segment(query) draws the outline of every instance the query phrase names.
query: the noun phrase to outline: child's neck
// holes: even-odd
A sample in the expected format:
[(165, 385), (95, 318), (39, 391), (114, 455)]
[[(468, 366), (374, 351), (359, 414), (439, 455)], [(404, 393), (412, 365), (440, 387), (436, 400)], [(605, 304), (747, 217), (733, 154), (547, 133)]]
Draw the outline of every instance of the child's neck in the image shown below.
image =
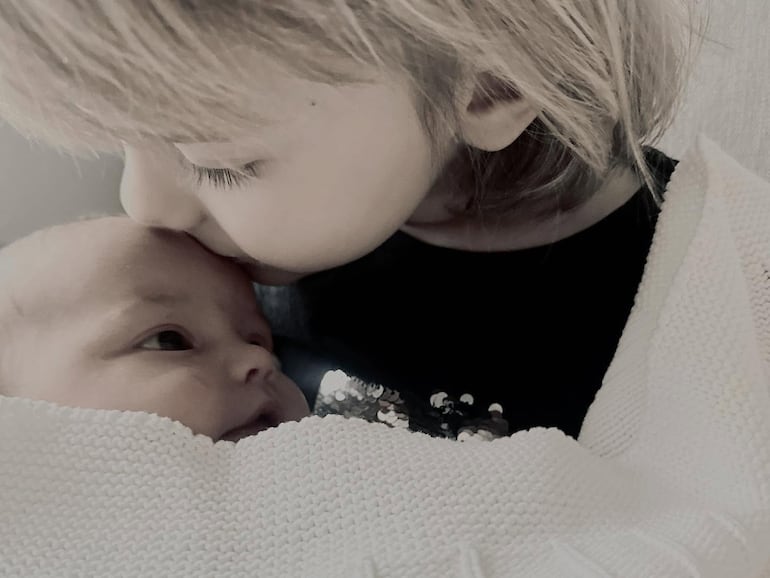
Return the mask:
[(585, 230), (600, 221), (625, 204), (640, 188), (641, 182), (632, 169), (624, 169), (608, 179), (600, 189), (585, 203), (572, 211), (561, 213), (549, 219), (533, 222), (528, 226), (512, 220), (484, 218), (458, 217), (450, 213), (442, 200), (431, 197), (424, 202), (402, 229), (406, 233), (429, 244), (455, 249), (473, 251), (512, 251), (551, 244)]

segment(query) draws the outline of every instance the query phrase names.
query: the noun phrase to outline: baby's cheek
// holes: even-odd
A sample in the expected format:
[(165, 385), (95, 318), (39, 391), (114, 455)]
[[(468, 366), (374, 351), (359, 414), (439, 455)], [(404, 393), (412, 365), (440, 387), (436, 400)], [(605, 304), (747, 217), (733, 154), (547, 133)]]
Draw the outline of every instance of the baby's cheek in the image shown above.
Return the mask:
[(286, 421), (298, 420), (309, 415), (310, 411), (306, 398), (298, 386), (287, 376), (280, 372), (275, 372), (271, 381), (278, 392), (281, 400), (282, 417)]
[(209, 384), (205, 377), (190, 371), (174, 372), (173, 378), (157, 389), (163, 394), (156, 398), (161, 410), (156, 412), (169, 418), (180, 422), (191, 429), (195, 433), (214, 437), (219, 434), (219, 428), (226, 410), (226, 405), (222, 397), (217, 395), (217, 388), (215, 384)]

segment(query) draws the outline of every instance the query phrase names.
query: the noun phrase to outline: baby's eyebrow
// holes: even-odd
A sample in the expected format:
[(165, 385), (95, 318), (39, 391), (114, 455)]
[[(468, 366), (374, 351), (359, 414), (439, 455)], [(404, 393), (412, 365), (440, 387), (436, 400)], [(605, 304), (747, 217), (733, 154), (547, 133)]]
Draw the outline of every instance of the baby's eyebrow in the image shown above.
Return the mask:
[(21, 318), (25, 318), (25, 310), (17, 296), (11, 293), (8, 297), (8, 300), (14, 312)]
[(30, 303), (23, 301), (17, 293), (4, 286), (0, 292), (0, 314), (5, 321), (9, 317), (14, 317), (20, 319), (26, 319), (31, 308)]
[[(131, 326), (137, 318), (137, 313), (146, 315), (138, 317), (146, 320), (147, 311), (155, 311), (155, 316), (163, 310), (170, 312), (179, 304), (190, 300), (189, 295), (184, 293), (171, 293), (160, 291), (156, 289), (133, 291), (130, 296), (125, 296), (105, 311), (101, 317), (101, 323), (105, 326), (113, 326), (122, 327)], [(148, 308), (148, 304), (160, 306), (159, 309)]]
[(172, 304), (176, 304), (182, 302), (189, 301), (189, 295), (182, 293), (168, 293), (156, 291), (139, 291), (136, 296), (139, 301), (165, 305)]

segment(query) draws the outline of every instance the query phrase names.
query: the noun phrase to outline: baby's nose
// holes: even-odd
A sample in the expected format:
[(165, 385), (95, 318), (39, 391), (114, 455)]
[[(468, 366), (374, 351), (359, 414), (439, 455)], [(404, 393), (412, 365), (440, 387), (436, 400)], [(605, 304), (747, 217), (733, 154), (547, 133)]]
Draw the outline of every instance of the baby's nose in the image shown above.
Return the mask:
[(279, 366), (275, 363), (273, 355), (265, 348), (259, 345), (249, 344), (244, 344), (239, 350), (237, 356), (232, 365), (232, 377), (234, 383), (244, 385), (250, 385), (258, 383), (268, 378), (271, 373), (275, 371), (279, 371)]

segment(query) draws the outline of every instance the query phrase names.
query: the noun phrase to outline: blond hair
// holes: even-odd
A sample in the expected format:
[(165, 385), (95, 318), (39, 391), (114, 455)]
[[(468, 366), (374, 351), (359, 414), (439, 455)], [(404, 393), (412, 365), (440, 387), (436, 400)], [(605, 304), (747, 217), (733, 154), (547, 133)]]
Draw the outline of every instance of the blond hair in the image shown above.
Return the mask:
[[(366, 82), (372, 70), (403, 74), (410, 82), (425, 126), (433, 136), (456, 125), (460, 78), (494, 78), (491, 97), (524, 97), (540, 112), (534, 124), (507, 149), (492, 154), (466, 148), (451, 166), (458, 174), (451, 180), (475, 194), (465, 209), (505, 211), (522, 210), (530, 215), (568, 209), (586, 198), (615, 165), (633, 165), (650, 185), (654, 185), (643, 155), (643, 145), (655, 143), (670, 123), (685, 79), (693, 38), (685, 4), (674, 0), (296, 0), (129, 0), (3, 0), (0, 4), (0, 114), (23, 132), (69, 149), (104, 149), (147, 138), (181, 141), (226, 141), (236, 128), (242, 130), (258, 115), (253, 103), (261, 81), (250, 63), (262, 58), (302, 78), (330, 83)], [(360, 64), (361, 74), (351, 74), (349, 63)]]

